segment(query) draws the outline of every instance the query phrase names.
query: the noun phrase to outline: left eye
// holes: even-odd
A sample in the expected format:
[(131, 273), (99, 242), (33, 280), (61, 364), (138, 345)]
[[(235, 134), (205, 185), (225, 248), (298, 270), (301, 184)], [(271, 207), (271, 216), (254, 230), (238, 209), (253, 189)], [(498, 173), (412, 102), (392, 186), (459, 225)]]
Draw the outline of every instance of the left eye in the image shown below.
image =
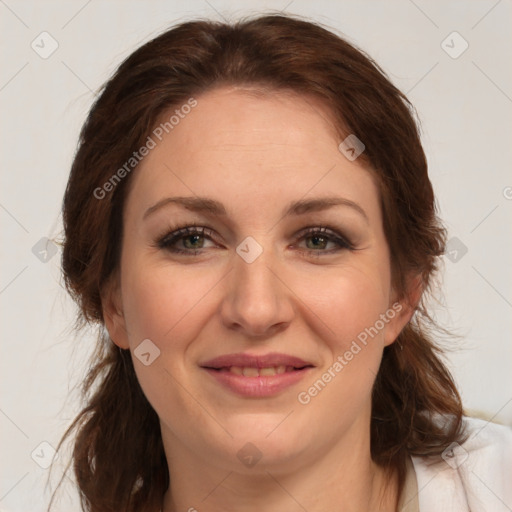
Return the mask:
[[(342, 249), (353, 249), (352, 244), (345, 238), (328, 228), (323, 227), (321, 228), (310, 228), (303, 232), (299, 238), (299, 241), (306, 241), (307, 251), (311, 253), (316, 252), (330, 253), (338, 251)], [(324, 250), (328, 244), (333, 244), (335, 248), (328, 250)], [(307, 244), (309, 240), (311, 243)]]
[[(188, 226), (172, 232), (166, 235), (157, 241), (157, 247), (171, 252), (192, 255), (198, 254), (204, 247), (205, 240), (212, 240), (214, 231), (209, 228), (193, 226)], [(353, 249), (352, 245), (347, 239), (326, 227), (320, 228), (310, 228), (298, 234), (298, 242), (306, 241), (306, 249), (300, 248), (299, 250), (312, 254), (318, 255), (321, 253), (331, 253), (346, 249)], [(334, 245), (334, 248), (326, 249), (329, 244)], [(177, 243), (181, 243), (181, 247), (177, 247)]]

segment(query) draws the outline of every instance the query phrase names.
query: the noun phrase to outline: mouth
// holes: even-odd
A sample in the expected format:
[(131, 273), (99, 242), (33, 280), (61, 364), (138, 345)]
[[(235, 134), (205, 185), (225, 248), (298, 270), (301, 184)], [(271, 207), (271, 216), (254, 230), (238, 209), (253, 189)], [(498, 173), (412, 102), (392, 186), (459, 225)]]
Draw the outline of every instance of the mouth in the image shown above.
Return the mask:
[(258, 368), (259, 367), (247, 366), (243, 367), (239, 366), (233, 366), (217, 368), (211, 367), (203, 367), (206, 369), (212, 370), (217, 372), (230, 373), (240, 376), (247, 377), (251, 377), (272, 376), (304, 370), (306, 368), (312, 368), (312, 365), (308, 365), (300, 367), (280, 365), (278, 366), (273, 366)]
[(201, 368), (205, 370), (224, 388), (240, 396), (256, 398), (261, 398), (273, 396), (297, 383), (316, 366), (297, 357), (284, 354), (272, 353), (261, 356), (246, 354), (232, 354), (218, 357), (200, 364)]

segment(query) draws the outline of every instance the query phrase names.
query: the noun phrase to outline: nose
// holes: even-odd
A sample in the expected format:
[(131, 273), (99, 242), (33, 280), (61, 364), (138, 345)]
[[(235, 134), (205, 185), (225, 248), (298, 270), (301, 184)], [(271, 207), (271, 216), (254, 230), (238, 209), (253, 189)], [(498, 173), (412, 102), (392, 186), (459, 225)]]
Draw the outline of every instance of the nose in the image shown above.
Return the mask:
[(237, 254), (234, 258), (234, 267), (227, 277), (226, 291), (221, 308), (222, 321), (228, 328), (236, 330), (248, 337), (257, 338), (270, 336), (286, 328), (291, 322), (294, 316), (293, 299), (293, 293), (279, 275), (278, 265), (270, 250), (264, 250), (257, 259), (249, 263)]

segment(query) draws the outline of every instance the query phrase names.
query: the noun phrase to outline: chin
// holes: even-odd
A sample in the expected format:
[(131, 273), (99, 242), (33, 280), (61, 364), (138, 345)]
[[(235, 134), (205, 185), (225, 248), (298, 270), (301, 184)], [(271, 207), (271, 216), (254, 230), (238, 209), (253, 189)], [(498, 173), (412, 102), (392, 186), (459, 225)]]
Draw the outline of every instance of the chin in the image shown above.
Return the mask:
[(235, 461), (235, 465), (231, 469), (238, 472), (245, 472), (249, 470), (255, 472), (285, 470), (290, 467), (297, 468), (297, 458), (307, 449), (308, 441), (296, 431), (289, 428), (294, 424), (284, 425), (290, 418), (285, 419), (282, 425), (281, 423), (286, 415), (279, 415), (276, 422), (276, 415), (250, 415), (246, 418), (240, 418), (236, 425), (232, 424), (227, 430), (234, 436), (226, 440), (228, 446), (224, 445), (225, 452), (230, 454), (229, 458), (231, 463)]

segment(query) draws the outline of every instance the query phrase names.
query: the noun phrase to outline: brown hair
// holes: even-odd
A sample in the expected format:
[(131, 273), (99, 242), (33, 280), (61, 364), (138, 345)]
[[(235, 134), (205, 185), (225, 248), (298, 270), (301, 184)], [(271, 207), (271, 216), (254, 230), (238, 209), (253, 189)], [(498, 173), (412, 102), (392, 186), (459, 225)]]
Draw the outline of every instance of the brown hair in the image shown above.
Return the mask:
[[(355, 134), (367, 147), (360, 158), (369, 165), (378, 181), (385, 233), (390, 247), (393, 285), (403, 298), (408, 276), (420, 274), (425, 292), (415, 314), (394, 343), (385, 348), (382, 363), (374, 385), (371, 427), (371, 451), (374, 461), (398, 476), (400, 493), (404, 485), (406, 457), (438, 455), (453, 441), (463, 441), (462, 404), (453, 379), (441, 360), (442, 353), (427, 330), (433, 326), (424, 302), (445, 245), (446, 232), (438, 220), (433, 192), (413, 110), (408, 100), (387, 78), (384, 72), (362, 51), (322, 26), (294, 17), (274, 14), (228, 23), (193, 21), (176, 26), (139, 48), (123, 62), (97, 98), (82, 129), (63, 202), (64, 240), (62, 264), (66, 287), (80, 306), (79, 320), (103, 326), (101, 293), (118, 267), (122, 234), (122, 213), (130, 179), (129, 173), (101, 200), (96, 192), (142, 146), (164, 112), (218, 85), (252, 85), (267, 90), (287, 90), (321, 99), (332, 113), (341, 135)], [(102, 328), (93, 365), (82, 387), (87, 404), (63, 437), (61, 443), (74, 433), (73, 462), (83, 509), (92, 512), (157, 510), (168, 487), (169, 475), (162, 443), (158, 417), (145, 397), (137, 380), (129, 351), (116, 348)]]

